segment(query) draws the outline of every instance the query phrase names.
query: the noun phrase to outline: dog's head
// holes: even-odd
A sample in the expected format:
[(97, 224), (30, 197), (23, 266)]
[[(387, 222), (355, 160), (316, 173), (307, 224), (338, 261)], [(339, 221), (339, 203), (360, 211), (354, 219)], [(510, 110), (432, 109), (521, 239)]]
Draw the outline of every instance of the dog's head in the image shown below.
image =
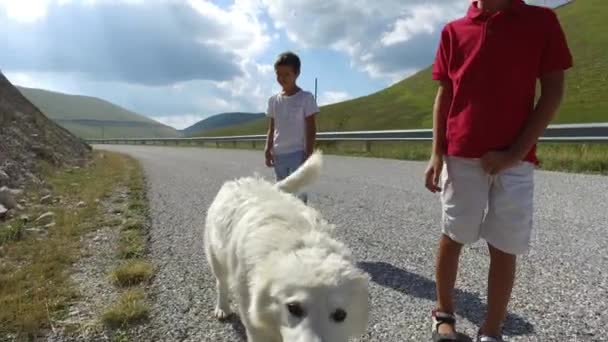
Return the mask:
[(252, 289), (252, 304), (250, 312), (253, 324), (281, 335), (284, 342), (346, 342), (350, 338), (364, 334), (367, 328), (369, 313), (369, 299), (368, 292), (369, 276), (354, 266), (350, 260), (337, 254), (313, 248), (305, 248), (285, 255), (276, 261), (271, 270), (267, 270), (256, 275)]

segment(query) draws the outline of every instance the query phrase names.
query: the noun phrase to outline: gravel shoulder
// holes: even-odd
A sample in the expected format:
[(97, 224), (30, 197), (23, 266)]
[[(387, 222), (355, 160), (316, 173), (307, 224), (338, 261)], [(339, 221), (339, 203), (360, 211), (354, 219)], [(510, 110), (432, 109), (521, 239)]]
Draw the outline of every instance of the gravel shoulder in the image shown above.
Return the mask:
[[(421, 181), (425, 163), (381, 159), (326, 156), (324, 176), (311, 190), (311, 204), (338, 226), (340, 238), (348, 244), (364, 269), (372, 275), (372, 317), (367, 335), (361, 341), (425, 341), (429, 339), (429, 315), (434, 302), (434, 261), (439, 230), (440, 204), (437, 196), (426, 192)], [(271, 170), (264, 167), (260, 152), (233, 150), (103, 145), (96, 148), (127, 153), (137, 158), (146, 172), (151, 213), (150, 256), (158, 270), (151, 291), (155, 299), (151, 312), (151, 321), (139, 330), (141, 341), (244, 341), (238, 320), (221, 324), (213, 319), (214, 283), (204, 259), (202, 232), (207, 207), (224, 181), (256, 172), (271, 179)], [(606, 224), (608, 220), (608, 177), (537, 171), (535, 226), (532, 250), (519, 261), (517, 279), (505, 332), (511, 341), (604, 341), (608, 335), (607, 322), (608, 265)], [(484, 315), (488, 258), (487, 248), (481, 241), (463, 250), (456, 294), (461, 331), (473, 337)]]

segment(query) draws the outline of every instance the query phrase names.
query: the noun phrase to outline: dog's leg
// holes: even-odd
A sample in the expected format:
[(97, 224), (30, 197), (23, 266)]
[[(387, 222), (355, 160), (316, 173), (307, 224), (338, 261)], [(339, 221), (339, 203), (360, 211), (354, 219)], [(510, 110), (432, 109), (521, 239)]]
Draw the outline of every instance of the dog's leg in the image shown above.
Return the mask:
[(205, 245), (204, 243), (206, 257), (212, 273), (216, 279), (216, 304), (214, 312), (214, 315), (217, 319), (222, 320), (226, 319), (231, 313), (229, 301), (229, 286), (227, 276), (227, 271), (224, 265), (220, 261), (214, 251), (211, 244), (209, 234), (210, 228), (211, 226), (207, 226), (205, 240)]
[(228, 285), (226, 279), (220, 279), (226, 277), (218, 277), (216, 281), (216, 300), (215, 317), (221, 320), (226, 319), (231, 313), (229, 302), (229, 290)]
[(247, 280), (239, 281), (239, 284), (237, 285), (238, 301), (238, 307), (240, 319), (246, 331), (247, 342), (270, 342), (274, 340), (268, 338), (252, 326), (249, 316), (250, 296), (249, 290), (247, 286)]

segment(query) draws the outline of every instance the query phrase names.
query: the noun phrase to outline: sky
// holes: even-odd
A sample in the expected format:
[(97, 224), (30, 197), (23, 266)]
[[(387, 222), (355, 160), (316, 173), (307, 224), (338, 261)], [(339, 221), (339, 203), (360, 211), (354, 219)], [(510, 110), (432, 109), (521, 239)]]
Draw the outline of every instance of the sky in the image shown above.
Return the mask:
[[(88, 0), (0, 0), (0, 69), (14, 84), (68, 93), (99, 97), (179, 129), (184, 128), (208, 116), (223, 112), (265, 112), (268, 97), (279, 91), (273, 68), (274, 59), (280, 52), (293, 51), (302, 59), (302, 73), (297, 83), (304, 89), (314, 92), (314, 79), (318, 78), (318, 104), (325, 105), (373, 93), (409, 76), (432, 63), (442, 27), (449, 21), (464, 15), (470, 0), (144, 0)], [(565, 0), (527, 0), (528, 3), (555, 5)]]

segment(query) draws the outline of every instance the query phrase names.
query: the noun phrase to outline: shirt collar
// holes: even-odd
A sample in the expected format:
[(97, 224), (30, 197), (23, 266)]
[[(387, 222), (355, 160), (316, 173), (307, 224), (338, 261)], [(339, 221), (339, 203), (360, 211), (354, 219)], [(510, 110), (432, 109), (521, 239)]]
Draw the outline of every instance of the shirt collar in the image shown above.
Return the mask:
[[(472, 0), (467, 12), (467, 17), (473, 20), (481, 19), (485, 19), (484, 14), (477, 6), (477, 1)], [(525, 6), (525, 2), (522, 0), (511, 0), (511, 3), (508, 8), (500, 12), (515, 14), (519, 13)]]

